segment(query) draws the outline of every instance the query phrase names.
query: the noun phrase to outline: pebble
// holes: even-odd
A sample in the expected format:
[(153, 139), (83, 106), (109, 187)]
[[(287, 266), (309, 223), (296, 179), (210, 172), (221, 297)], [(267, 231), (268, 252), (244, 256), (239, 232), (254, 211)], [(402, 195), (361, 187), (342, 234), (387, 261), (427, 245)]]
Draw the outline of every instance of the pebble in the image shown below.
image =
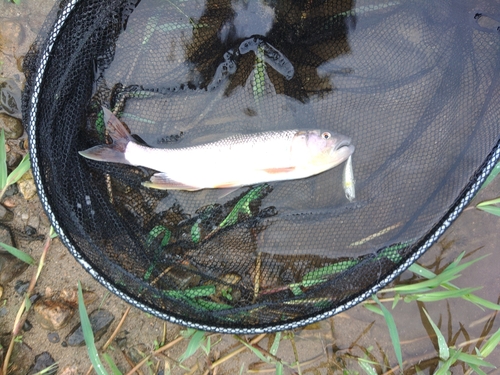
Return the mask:
[(60, 342), (60, 337), (58, 333), (56, 332), (49, 332), (47, 336), (50, 343), (56, 343)]
[[(100, 338), (104, 335), (114, 319), (114, 315), (106, 310), (94, 310), (89, 316), (90, 323), (94, 334), (94, 339), (96, 343)], [(69, 346), (73, 346), (73, 347), (85, 345), (82, 328), (80, 323), (74, 327), (68, 335), (65, 340)]]
[(58, 367), (54, 360), (48, 352), (43, 352), (35, 357), (35, 362), (33, 366), (30, 370), (28, 374), (29, 375), (37, 374), (43, 370), (45, 370), (51, 366), (50, 370), (44, 372), (44, 374), (49, 375), (54, 375), (57, 373)]
[(8, 283), (21, 274), (28, 268), (28, 264), (20, 260), (16, 257), (5, 251), (0, 251), (0, 284), (4, 285)]
[[(5, 284), (9, 282), (24, 272), (27, 268), (28, 264), (20, 260), (6, 251), (1, 250), (2, 249), (0, 246), (0, 284)], [(13, 242), (13, 238), (9, 228), (5, 226), (0, 224), (0, 242), (4, 243), (10, 246), (16, 246)]]
[(28, 289), (29, 287), (30, 282), (28, 281), (17, 280), (14, 287), (15, 291), (21, 296), (23, 296)]
[(25, 320), (25, 321), (22, 328), (23, 330), (23, 331), (27, 332), (31, 330), (33, 327), (33, 326), (29, 320)]
[(13, 152), (9, 152), (6, 159), (7, 167), (11, 170), (15, 169), (20, 163), (22, 159), (22, 155), (18, 154), (20, 153)]
[(69, 322), (75, 312), (75, 308), (62, 301), (52, 299), (43, 296), (34, 303), (35, 318), (44, 329), (52, 331), (56, 331), (66, 326)]
[[(21, 91), (18, 86), (14, 79), (10, 79), (0, 78), (0, 114), (6, 114), (21, 119)], [(5, 36), (3, 32), (4, 29), (7, 30), (6, 26), (2, 22), (2, 32), (1, 36), (3, 40)]]
[(14, 216), (14, 214), (9, 210), (2, 205), (0, 203), (0, 222), (9, 222), (13, 220)]
[(12, 184), (7, 188), (5, 193), (4, 196), (6, 197), (10, 197), (17, 194), (19, 191), (17, 184)]
[(0, 113), (0, 128), (4, 128), (5, 139), (18, 139), (23, 135), (24, 129), (20, 120), (16, 118), (10, 116), (4, 113)]
[(28, 172), (23, 175), (20, 179), (17, 184), (20, 191), (23, 196), (26, 200), (28, 200), (32, 198), (37, 195), (36, 186), (30, 169)]
[(78, 375), (78, 369), (76, 366), (72, 365), (73, 366), (68, 366), (62, 369), (59, 375)]

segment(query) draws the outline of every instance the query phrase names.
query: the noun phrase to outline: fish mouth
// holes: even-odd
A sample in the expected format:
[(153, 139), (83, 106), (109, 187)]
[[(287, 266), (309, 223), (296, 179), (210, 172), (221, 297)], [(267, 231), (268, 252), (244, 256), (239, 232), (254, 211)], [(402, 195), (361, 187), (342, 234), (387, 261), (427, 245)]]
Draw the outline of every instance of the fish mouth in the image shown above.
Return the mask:
[(339, 141), (339, 142), (334, 149), (336, 151), (344, 147), (352, 146), (351, 145), (351, 139), (349, 138), (345, 138)]

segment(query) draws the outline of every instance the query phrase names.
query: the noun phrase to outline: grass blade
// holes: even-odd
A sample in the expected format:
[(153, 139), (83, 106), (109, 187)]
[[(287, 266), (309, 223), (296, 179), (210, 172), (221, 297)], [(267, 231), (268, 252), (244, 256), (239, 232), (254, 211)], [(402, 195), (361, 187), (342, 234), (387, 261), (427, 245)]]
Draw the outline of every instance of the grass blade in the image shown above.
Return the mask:
[(489, 175), (481, 187), (481, 189), (483, 189), (490, 184), (493, 180), (500, 172), (500, 163), (497, 163), (490, 173)]
[(486, 357), (491, 354), (492, 351), (497, 347), (500, 342), (500, 329), (499, 329), (489, 338), (480, 350), (480, 354), (484, 357)]
[(103, 357), (108, 364), (112, 371), (113, 375), (122, 375), (122, 373), (118, 368), (111, 357), (108, 353), (103, 353)]
[(203, 343), (205, 336), (205, 332), (200, 330), (194, 330), (195, 332), (190, 336), (190, 340), (187, 347), (185, 352), (183, 353), (179, 359), (179, 362), (183, 363), (182, 362), (191, 356), (200, 348)]
[(0, 246), (2, 247), (11, 254), (22, 261), (31, 265), (35, 265), (35, 260), (28, 254), (16, 248), (6, 244), (2, 242), (0, 242)]
[(479, 206), (479, 205), (475, 207), (477, 208), (488, 213), (492, 214), (496, 216), (500, 216), (500, 207), (487, 205), (483, 206)]
[(95, 345), (93, 331), (92, 331), (90, 323), (84, 303), (82, 290), (80, 282), (78, 282), (78, 297), (79, 313), (85, 342), (88, 352), (90, 360), (95, 370), (98, 375), (108, 375), (108, 374), (99, 358), (98, 352)]
[(358, 363), (361, 368), (369, 375), (377, 375), (377, 373), (375, 369), (364, 359), (360, 358), (358, 358)]
[(6, 152), (5, 147), (5, 136), (3, 127), (0, 131), (0, 189), (2, 189), (6, 186), (7, 176)]
[(275, 356), (276, 356), (279, 346), (281, 339), (281, 332), (277, 332), (274, 339), (273, 343), (270, 349), (270, 353)]
[(26, 154), (23, 158), (20, 163), (8, 176), (6, 180), (6, 186), (8, 186), (17, 182), (30, 168), (30, 163), (29, 154)]
[(454, 290), (441, 291), (428, 293), (421, 293), (413, 295), (409, 295), (407, 298), (411, 300), (415, 299), (422, 302), (434, 302), (446, 299), (464, 297), (462, 296), (468, 295), (477, 290), (481, 289), (481, 286), (476, 288), (466, 288)]
[(402, 354), (399, 336), (396, 325), (394, 319), (392, 315), (389, 311), (378, 299), (376, 295), (372, 295), (372, 297), (377, 303), (380, 307), (389, 330), (389, 332), (399, 366), (402, 372), (403, 371), (403, 367)]
[(435, 333), (438, 341), (439, 353), (439, 357), (443, 360), (448, 360), (450, 356), (450, 353), (449, 348), (443, 335), (438, 327), (434, 323), (425, 309), (422, 309), (425, 314)]

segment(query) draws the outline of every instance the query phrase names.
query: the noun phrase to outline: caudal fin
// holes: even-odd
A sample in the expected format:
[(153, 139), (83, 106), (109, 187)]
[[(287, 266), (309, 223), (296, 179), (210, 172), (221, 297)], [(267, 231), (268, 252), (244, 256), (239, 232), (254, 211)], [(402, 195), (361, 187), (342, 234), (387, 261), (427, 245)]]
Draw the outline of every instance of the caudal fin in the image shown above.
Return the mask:
[(113, 141), (113, 143), (109, 145), (101, 145), (93, 147), (83, 151), (80, 151), (79, 154), (89, 159), (99, 161), (119, 163), (126, 164), (130, 164), (125, 155), (127, 144), (133, 140), (129, 133), (121, 122), (116, 117), (113, 113), (102, 106), (104, 114), (104, 121), (106, 124), (106, 128)]

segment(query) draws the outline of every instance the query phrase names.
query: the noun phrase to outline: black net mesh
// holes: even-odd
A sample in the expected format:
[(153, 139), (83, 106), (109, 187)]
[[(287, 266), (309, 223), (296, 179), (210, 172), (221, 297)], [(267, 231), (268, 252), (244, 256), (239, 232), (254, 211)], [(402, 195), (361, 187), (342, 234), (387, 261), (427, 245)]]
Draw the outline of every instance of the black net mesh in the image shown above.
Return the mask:
[[(72, 253), (105, 286), (141, 308), (163, 318), (207, 330), (251, 332), (289, 328), (321, 319), (354, 305), (393, 279), (427, 249), (469, 200), (497, 158), (496, 147), (500, 132), (500, 62), (499, 1), (459, 0), (360, 1), (224, 0), (193, 1), (161, 0), (73, 0), (57, 7), (24, 63), (28, 81), (24, 96), (24, 117), (29, 128), (32, 166), (42, 201), (55, 228)], [(158, 190), (142, 186), (156, 171), (141, 167), (83, 159), (77, 152), (110, 142), (103, 119), (102, 105), (113, 111), (138, 142), (156, 148), (177, 148), (210, 142), (230, 135), (294, 129), (327, 129), (350, 137), (356, 149), (352, 157), (356, 199), (349, 202), (342, 186), (343, 164), (313, 177), (245, 186), (224, 196), (219, 188), (196, 191)], [(214, 174), (224, 166), (212, 165)]]

